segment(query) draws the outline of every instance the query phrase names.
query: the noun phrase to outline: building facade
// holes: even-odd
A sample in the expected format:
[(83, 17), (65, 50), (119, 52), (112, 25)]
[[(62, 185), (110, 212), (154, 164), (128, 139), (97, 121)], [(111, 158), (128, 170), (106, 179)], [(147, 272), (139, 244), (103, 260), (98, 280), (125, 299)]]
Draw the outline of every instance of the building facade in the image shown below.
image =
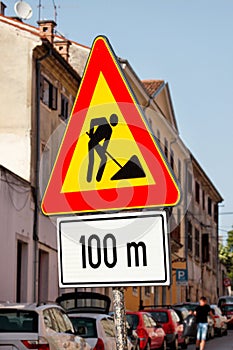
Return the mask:
[[(8, 283), (0, 288), (0, 300), (19, 301), (54, 300), (60, 292), (58, 287), (57, 264), (56, 221), (43, 216), (39, 210), (41, 197), (47, 183), (67, 121), (73, 105), (90, 49), (84, 46), (54, 34), (56, 23), (52, 21), (41, 21), (38, 27), (33, 27), (1, 14), (0, 19), (1, 69), (0, 148), (1, 180), (0, 187), (1, 219), (3, 223), (0, 233), (3, 243), (0, 248), (1, 261), (0, 270), (0, 277), (4, 281), (7, 275), (12, 275)], [(149, 125), (180, 184), (182, 195), (181, 201), (177, 207), (167, 210), (171, 249), (171, 267), (172, 285), (168, 287), (126, 287), (126, 309), (137, 310), (140, 305), (170, 304), (186, 300), (196, 300), (201, 294), (205, 294), (214, 302), (220, 290), (220, 271), (217, 257), (218, 241), (218, 204), (222, 199), (217, 190), (183, 142), (180, 136), (168, 84), (163, 81), (153, 80), (141, 81), (127, 60), (119, 59), (122, 68), (147, 119)], [(176, 269), (187, 269), (189, 278), (188, 285), (176, 285)], [(111, 290), (107, 288), (94, 289), (111, 296)], [(11, 262), (7, 268), (2, 268), (7, 258)], [(14, 207), (15, 203), (24, 203), (19, 207)]]
[[(21, 301), (54, 300), (59, 293), (58, 284), (56, 228), (55, 220), (51, 220), (40, 213), (40, 199), (55, 158), (67, 120), (73, 105), (80, 81), (80, 76), (68, 62), (69, 56), (68, 50), (70, 43), (59, 38), (55, 39), (54, 31), (55, 23), (51, 21), (41, 21), (38, 28), (32, 27), (21, 22), (1, 15), (0, 19), (1, 69), (1, 82), (0, 135), (1, 149), (0, 153), (1, 175), (0, 199), (1, 203), (0, 219), (5, 224), (1, 226), (1, 238), (3, 243), (0, 248), (1, 260), (11, 262), (7, 264), (1, 264), (0, 277), (2, 281), (6, 281), (0, 289), (0, 300)], [(17, 203), (21, 203), (25, 198), (25, 205), (17, 207)]]

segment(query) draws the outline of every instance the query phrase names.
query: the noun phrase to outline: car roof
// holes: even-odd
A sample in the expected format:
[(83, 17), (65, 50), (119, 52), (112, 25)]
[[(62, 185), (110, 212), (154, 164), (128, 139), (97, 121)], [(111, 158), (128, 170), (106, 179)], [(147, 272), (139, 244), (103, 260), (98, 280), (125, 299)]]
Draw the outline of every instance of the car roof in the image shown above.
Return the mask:
[(156, 311), (161, 312), (166, 312), (168, 313), (172, 310), (174, 309), (163, 307), (153, 307), (155, 308), (147, 309), (148, 314), (149, 313), (152, 312), (153, 310), (153, 312), (155, 311), (158, 312)]
[(137, 315), (146, 314), (150, 314), (150, 312), (144, 311), (126, 311), (126, 314), (133, 314)]
[(64, 309), (55, 303), (53, 305), (52, 303), (39, 305), (40, 304), (32, 303), (11, 303), (7, 302), (5, 303), (1, 303), (0, 305), (0, 309), (12, 309), (30, 311), (38, 311), (54, 307), (58, 308), (62, 310)]

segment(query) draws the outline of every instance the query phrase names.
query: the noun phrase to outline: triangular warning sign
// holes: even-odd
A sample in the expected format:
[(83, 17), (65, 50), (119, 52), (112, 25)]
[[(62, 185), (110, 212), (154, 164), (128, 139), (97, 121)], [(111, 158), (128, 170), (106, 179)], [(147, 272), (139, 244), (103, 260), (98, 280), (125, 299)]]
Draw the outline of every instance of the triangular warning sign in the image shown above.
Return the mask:
[(179, 188), (169, 167), (148, 127), (145, 119), (128, 84), (115, 55), (107, 39), (103, 37), (97, 37), (93, 44), (74, 106), (63, 140), (61, 144), (49, 182), (42, 201), (42, 210), (45, 215), (56, 215), (69, 213), (114, 210), (118, 209), (173, 206), (178, 203), (180, 196)]

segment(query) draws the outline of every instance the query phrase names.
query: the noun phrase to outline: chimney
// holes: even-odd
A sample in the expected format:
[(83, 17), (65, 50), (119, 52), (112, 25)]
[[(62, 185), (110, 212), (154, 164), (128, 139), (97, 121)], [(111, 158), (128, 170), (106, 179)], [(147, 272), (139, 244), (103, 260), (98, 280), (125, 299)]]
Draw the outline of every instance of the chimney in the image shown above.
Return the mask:
[(0, 14), (4, 16), (5, 14), (5, 10), (7, 6), (1, 1), (0, 2)]
[(71, 42), (69, 40), (65, 39), (61, 41), (58, 41), (54, 42), (54, 46), (56, 49), (65, 60), (68, 61), (69, 59), (69, 48), (71, 44)]
[(53, 44), (54, 34), (54, 28), (56, 27), (56, 23), (52, 20), (40, 20), (42, 21), (38, 21), (39, 27), (40, 37), (48, 40), (52, 44)]

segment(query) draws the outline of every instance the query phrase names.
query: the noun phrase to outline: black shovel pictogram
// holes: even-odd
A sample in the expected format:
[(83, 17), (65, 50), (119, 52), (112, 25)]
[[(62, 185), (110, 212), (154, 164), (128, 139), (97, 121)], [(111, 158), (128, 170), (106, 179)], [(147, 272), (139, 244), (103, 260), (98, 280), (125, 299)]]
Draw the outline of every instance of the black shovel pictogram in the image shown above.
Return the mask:
[[(104, 158), (104, 154), (113, 160), (117, 164), (120, 169), (111, 177), (111, 180), (117, 180), (138, 178), (142, 178), (146, 176), (145, 173), (137, 156), (133, 155), (123, 166), (106, 150), (111, 136), (111, 131), (110, 126), (105, 118), (97, 118), (91, 121), (91, 132), (86, 132), (90, 139), (89, 144), (89, 162), (87, 179), (89, 183), (91, 181), (94, 162), (94, 148), (101, 159), (101, 162), (96, 178), (97, 181), (101, 181), (102, 177), (106, 164), (106, 159)], [(99, 140), (106, 138), (103, 146), (99, 145)], [(117, 124), (116, 119), (117, 116), (115, 115), (111, 115), (113, 120), (113, 116), (115, 116), (115, 124), (111, 123), (112, 127)], [(99, 138), (100, 132), (98, 135), (98, 129), (105, 133), (107, 135), (101, 135)], [(95, 125), (99, 125), (96, 131), (93, 130)]]

